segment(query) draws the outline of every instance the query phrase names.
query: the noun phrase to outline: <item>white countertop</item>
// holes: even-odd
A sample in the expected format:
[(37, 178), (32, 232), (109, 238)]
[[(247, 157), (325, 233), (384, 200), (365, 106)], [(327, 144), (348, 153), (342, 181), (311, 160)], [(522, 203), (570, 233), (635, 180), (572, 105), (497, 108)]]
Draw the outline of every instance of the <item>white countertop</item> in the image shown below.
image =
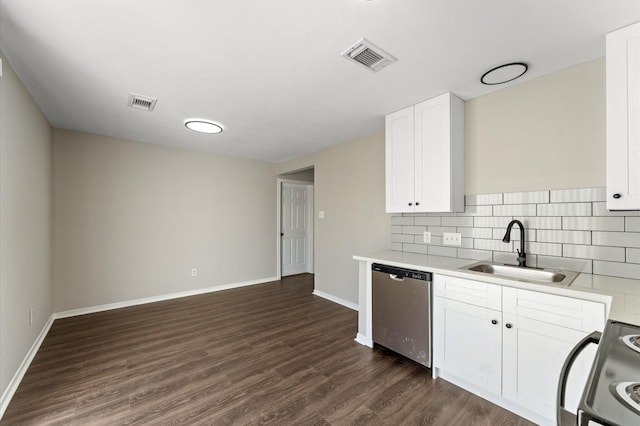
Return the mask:
[(353, 256), (354, 260), (382, 263), (393, 266), (432, 272), (432, 273), (471, 279), (508, 286), (543, 292), (605, 303), (609, 306), (608, 315), (609, 319), (640, 325), (640, 280), (620, 278), (581, 273), (569, 287), (562, 287), (552, 284), (538, 284), (512, 279), (508, 279), (476, 272), (457, 269), (477, 262), (477, 260), (425, 255), (392, 251), (384, 251), (362, 256), (358, 255)]

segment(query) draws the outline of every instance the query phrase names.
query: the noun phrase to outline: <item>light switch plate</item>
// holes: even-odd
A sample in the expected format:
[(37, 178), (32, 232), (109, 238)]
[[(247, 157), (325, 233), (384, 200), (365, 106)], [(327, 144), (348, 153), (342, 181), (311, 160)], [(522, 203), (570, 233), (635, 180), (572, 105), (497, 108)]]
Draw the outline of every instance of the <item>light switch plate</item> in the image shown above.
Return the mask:
[(325, 212), (323, 211), (319, 211), (318, 214), (318, 218), (320, 219), (324, 219), (325, 217)]
[(429, 244), (430, 242), (431, 244), (431, 232), (425, 231), (424, 230), (423, 237), (423, 243)]
[(459, 233), (449, 233), (445, 232), (444, 234), (443, 232), (443, 245), (461, 246), (461, 234)]

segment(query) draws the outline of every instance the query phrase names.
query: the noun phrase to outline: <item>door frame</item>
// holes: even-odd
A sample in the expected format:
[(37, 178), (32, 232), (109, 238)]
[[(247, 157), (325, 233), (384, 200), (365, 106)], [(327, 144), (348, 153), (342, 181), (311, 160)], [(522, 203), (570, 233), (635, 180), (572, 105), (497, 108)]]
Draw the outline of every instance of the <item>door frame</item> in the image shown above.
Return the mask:
[(282, 188), (284, 183), (303, 185), (307, 187), (308, 195), (307, 200), (308, 206), (308, 233), (307, 237), (308, 259), (308, 273), (314, 273), (314, 220), (315, 216), (314, 211), (314, 182), (277, 178), (277, 207), (276, 248), (276, 263), (277, 261), (276, 276), (277, 280), (282, 279), (282, 246), (281, 242), (282, 224)]

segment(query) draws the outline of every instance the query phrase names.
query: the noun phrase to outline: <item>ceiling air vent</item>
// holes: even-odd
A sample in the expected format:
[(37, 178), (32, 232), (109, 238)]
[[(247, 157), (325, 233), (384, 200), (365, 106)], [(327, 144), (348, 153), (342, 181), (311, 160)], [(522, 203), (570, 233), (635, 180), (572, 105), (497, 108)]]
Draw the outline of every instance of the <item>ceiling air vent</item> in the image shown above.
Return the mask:
[(130, 107), (147, 111), (153, 111), (156, 104), (157, 100), (156, 98), (151, 98), (146, 96), (130, 93), (129, 95), (128, 104)]
[(389, 65), (397, 61), (397, 58), (382, 49), (364, 38), (358, 41), (352, 46), (342, 53), (341, 55), (361, 65), (374, 72), (376, 72)]

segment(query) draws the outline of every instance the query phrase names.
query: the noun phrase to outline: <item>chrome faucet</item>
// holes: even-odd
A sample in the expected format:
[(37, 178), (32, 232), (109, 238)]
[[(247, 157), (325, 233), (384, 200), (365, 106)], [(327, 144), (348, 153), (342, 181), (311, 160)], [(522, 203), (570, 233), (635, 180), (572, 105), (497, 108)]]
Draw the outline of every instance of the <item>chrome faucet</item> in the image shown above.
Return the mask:
[(512, 220), (508, 225), (506, 232), (502, 240), (503, 242), (508, 243), (510, 242), (510, 235), (513, 225), (516, 224), (519, 226), (521, 234), (520, 246), (520, 250), (517, 250), (518, 256), (517, 260), (518, 262), (518, 266), (522, 267), (526, 267), (525, 239), (525, 233), (523, 224), (518, 220)]

